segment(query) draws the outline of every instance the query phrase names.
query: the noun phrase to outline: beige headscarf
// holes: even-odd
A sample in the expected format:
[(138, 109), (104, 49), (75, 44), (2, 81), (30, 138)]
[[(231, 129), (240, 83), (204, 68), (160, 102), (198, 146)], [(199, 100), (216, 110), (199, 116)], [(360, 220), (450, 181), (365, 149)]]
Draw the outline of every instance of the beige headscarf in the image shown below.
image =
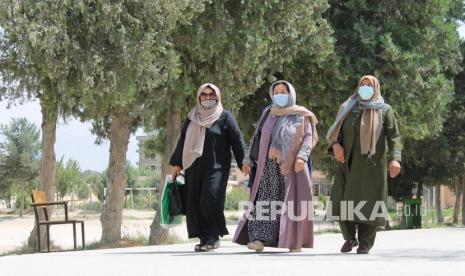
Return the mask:
[[(221, 101), (221, 94), (218, 87), (211, 83), (205, 83), (200, 86), (197, 92), (197, 104), (188, 115), (190, 122), (186, 134), (184, 143), (182, 161), (184, 170), (190, 167), (195, 160), (202, 155), (204, 146), (206, 128), (210, 128), (219, 118), (223, 111), (223, 107)], [(211, 88), (215, 93), (217, 95), (218, 103), (215, 107), (207, 109), (200, 104), (200, 94), (207, 88)]]
[(370, 82), (374, 89), (374, 94), (371, 100), (365, 101), (361, 100), (357, 92), (356, 92), (347, 100), (341, 105), (334, 124), (329, 128), (326, 139), (331, 144), (336, 142), (343, 123), (349, 113), (358, 102), (363, 111), (360, 129), (361, 154), (369, 154), (370, 157), (376, 153), (376, 144), (379, 138), (383, 126), (382, 117), (382, 109), (385, 107), (384, 100), (381, 95), (379, 80), (375, 77), (370, 75), (364, 75), (359, 81), (359, 86), (364, 79), (368, 79)]

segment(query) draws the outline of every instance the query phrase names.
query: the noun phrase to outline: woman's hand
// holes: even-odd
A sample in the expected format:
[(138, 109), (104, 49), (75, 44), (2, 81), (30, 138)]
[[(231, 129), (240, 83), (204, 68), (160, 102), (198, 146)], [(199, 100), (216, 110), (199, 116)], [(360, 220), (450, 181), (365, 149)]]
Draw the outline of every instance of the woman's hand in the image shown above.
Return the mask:
[(394, 178), (399, 174), (401, 170), (401, 166), (399, 162), (395, 160), (392, 160), (390, 163), (389, 170), (391, 179), (392, 178)]
[(245, 162), (242, 166), (242, 172), (244, 176), (245, 176), (249, 175), (251, 168), (250, 170), (250, 165), (246, 163)]
[(295, 162), (295, 172), (299, 172), (303, 170), (306, 164), (307, 163), (303, 160), (299, 158), (297, 158)]
[(345, 162), (344, 152), (344, 148), (338, 143), (337, 143), (333, 145), (333, 149), (335, 157), (338, 162), (343, 163)]
[(180, 166), (174, 166), (172, 172), (172, 176), (174, 181), (180, 174), (182, 169)]

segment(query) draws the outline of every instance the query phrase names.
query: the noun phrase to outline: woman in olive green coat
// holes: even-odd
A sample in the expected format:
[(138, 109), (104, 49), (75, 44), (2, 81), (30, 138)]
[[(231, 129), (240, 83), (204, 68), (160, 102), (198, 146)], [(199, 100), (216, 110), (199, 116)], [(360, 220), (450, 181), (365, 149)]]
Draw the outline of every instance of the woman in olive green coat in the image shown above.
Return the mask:
[[(396, 177), (400, 172), (400, 167), (402, 145), (398, 128), (392, 107), (384, 102), (381, 94), (379, 81), (375, 77), (367, 75), (361, 78), (359, 82), (357, 92), (341, 105), (335, 122), (329, 130), (326, 138), (335, 157), (339, 163), (335, 173), (335, 180), (331, 197), (331, 207), (327, 214), (338, 220), (345, 242), (340, 251), (345, 253), (352, 251), (353, 247), (358, 246), (357, 254), (367, 254), (374, 244), (377, 227), (384, 225), (387, 214), (386, 201), (388, 192), (387, 183), (388, 161), (390, 177)], [(358, 228), (358, 241), (356, 236)]]

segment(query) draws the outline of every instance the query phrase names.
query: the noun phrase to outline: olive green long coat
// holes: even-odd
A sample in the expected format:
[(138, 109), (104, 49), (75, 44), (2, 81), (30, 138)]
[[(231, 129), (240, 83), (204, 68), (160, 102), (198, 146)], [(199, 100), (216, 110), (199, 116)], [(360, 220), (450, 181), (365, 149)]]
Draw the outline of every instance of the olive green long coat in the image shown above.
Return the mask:
[[(399, 131), (392, 106), (386, 105), (382, 112), (382, 117), (383, 127), (378, 141), (376, 147), (376, 153), (369, 160), (368, 155), (361, 155), (360, 136), (360, 132), (361, 116), (363, 111), (355, 107), (345, 119), (341, 128), (338, 140), (343, 147), (345, 152), (345, 163), (339, 163), (335, 173), (335, 179), (331, 197), (332, 205), (332, 210), (328, 210), (328, 215), (338, 216), (340, 220), (354, 221), (374, 225), (384, 225), (385, 221), (383, 215), (383, 203), (386, 203), (388, 191), (387, 184), (388, 164), (393, 160), (401, 161), (401, 155), (402, 145)], [(341, 212), (341, 207), (347, 206), (349, 210), (351, 205), (355, 207), (362, 206), (364, 200), (366, 203), (359, 209), (363, 216), (354, 215), (352, 218), (348, 211)]]

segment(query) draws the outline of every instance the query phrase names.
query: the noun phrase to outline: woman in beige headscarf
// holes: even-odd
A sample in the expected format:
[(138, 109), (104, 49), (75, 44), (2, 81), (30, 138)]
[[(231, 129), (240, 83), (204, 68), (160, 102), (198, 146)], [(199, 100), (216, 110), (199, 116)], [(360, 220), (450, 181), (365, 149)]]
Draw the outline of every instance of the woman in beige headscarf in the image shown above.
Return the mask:
[(169, 163), (173, 168), (173, 178), (179, 176), (181, 170), (185, 170), (186, 198), (186, 213), (187, 229), (189, 238), (199, 238), (201, 243), (195, 246), (195, 251), (209, 251), (219, 247), (219, 237), (228, 234), (224, 214), (224, 207), (226, 188), (231, 166), (231, 148), (238, 166), (242, 169), (245, 143), (235, 119), (231, 113), (222, 108), (220, 90), (214, 84), (205, 83), (197, 90), (197, 104), (191, 111), (183, 126), (182, 131), (175, 150)]
[[(392, 107), (384, 102), (381, 92), (379, 81), (373, 76), (368, 75), (363, 77), (359, 80), (357, 91), (341, 105), (334, 124), (330, 128), (326, 137), (332, 151), (339, 164), (335, 173), (335, 179), (331, 199), (331, 207), (328, 211), (328, 215), (338, 218), (345, 241), (340, 251), (345, 253), (352, 251), (353, 247), (359, 246), (357, 250), (357, 254), (367, 254), (374, 243), (378, 226), (384, 226), (386, 216), (387, 182), (388, 160), (390, 176), (395, 177), (399, 174), (402, 146), (399, 132)], [(358, 228), (358, 240), (355, 236)]]

